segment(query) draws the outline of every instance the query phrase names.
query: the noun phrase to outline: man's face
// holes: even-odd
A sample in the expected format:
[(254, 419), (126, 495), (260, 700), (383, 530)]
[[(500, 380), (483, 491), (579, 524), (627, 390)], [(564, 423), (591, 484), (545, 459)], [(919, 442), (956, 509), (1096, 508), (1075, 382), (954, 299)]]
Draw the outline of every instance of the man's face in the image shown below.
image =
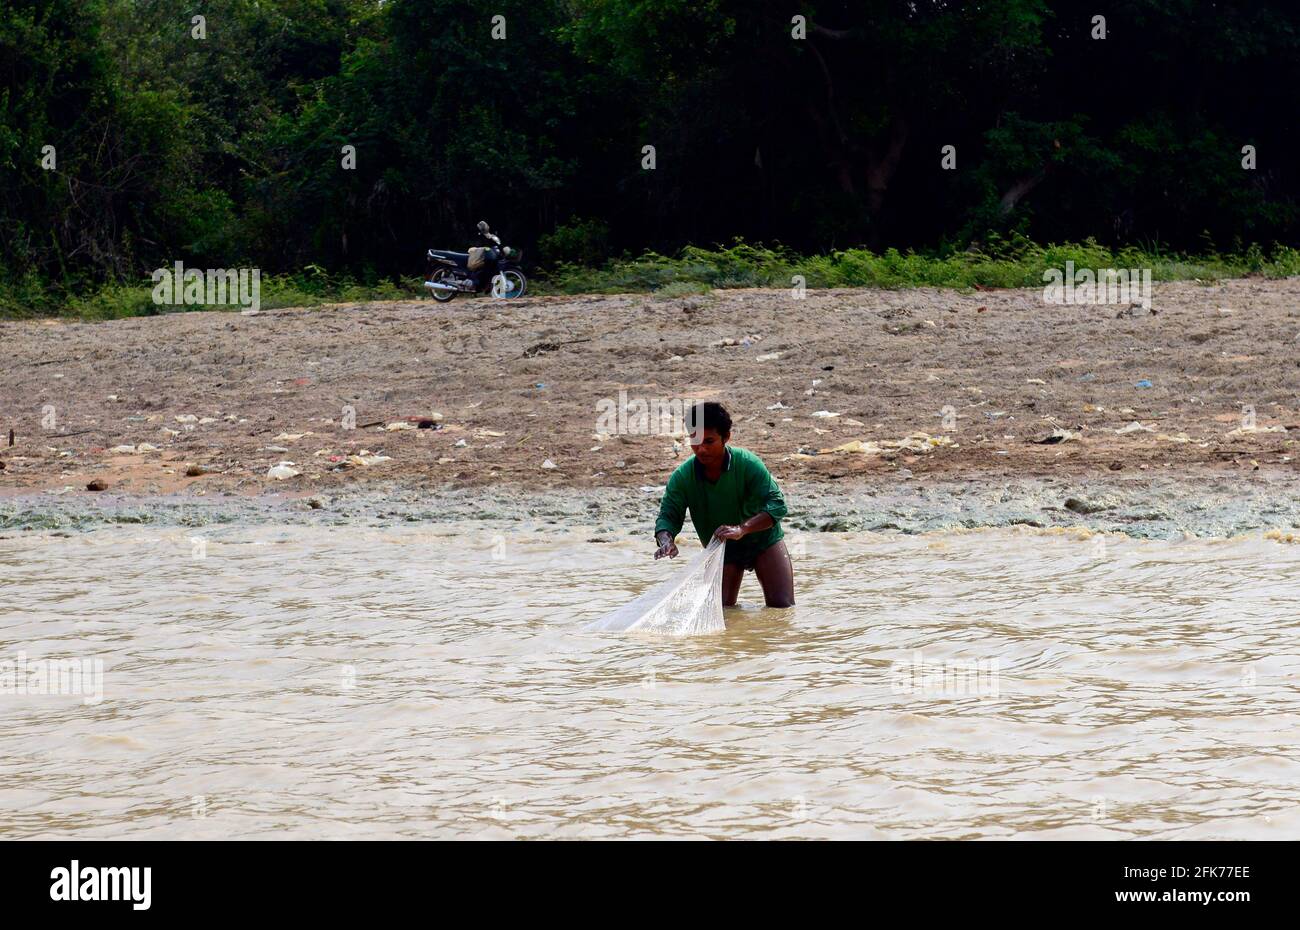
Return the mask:
[(691, 449), (699, 462), (707, 467), (722, 463), (725, 457), (725, 445), (728, 437), (720, 436), (714, 428), (705, 428), (698, 443), (691, 441)]

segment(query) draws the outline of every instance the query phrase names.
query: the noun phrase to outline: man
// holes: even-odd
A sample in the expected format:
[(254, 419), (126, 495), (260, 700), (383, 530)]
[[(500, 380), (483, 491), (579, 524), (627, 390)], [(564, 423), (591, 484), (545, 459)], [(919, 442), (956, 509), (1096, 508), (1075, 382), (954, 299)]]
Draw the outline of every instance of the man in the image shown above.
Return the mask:
[(760, 457), (745, 449), (728, 445), (733, 420), (721, 403), (708, 402), (694, 405), (689, 412), (687, 425), (694, 455), (677, 468), (669, 478), (655, 528), (658, 547), (654, 558), (674, 557), (679, 553), (674, 541), (683, 525), (688, 508), (697, 533), (705, 546), (713, 536), (725, 541), (722, 593), (724, 606), (734, 606), (745, 569), (755, 571), (768, 607), (787, 608), (795, 605), (792, 567), (779, 521), (788, 513), (781, 492)]

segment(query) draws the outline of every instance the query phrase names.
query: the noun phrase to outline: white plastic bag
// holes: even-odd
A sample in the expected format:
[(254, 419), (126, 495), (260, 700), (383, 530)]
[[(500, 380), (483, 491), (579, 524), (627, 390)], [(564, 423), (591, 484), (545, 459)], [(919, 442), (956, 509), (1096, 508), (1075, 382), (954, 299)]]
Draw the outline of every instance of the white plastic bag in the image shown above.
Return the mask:
[(708, 546), (670, 579), (655, 586), (628, 604), (589, 624), (585, 629), (592, 631), (635, 631), (677, 636), (724, 631), (725, 627), (722, 609), (721, 586), (725, 544), (715, 538), (711, 540)]

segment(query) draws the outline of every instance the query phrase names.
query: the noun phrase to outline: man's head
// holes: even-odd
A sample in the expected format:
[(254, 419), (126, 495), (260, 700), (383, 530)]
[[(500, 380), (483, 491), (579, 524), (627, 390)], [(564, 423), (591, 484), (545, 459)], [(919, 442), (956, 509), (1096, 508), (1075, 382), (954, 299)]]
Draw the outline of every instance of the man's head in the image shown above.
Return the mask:
[(705, 402), (691, 405), (687, 410), (685, 416), (685, 425), (692, 451), (699, 462), (707, 467), (723, 462), (726, 454), (725, 447), (731, 433), (732, 420), (727, 410), (722, 404), (715, 402)]

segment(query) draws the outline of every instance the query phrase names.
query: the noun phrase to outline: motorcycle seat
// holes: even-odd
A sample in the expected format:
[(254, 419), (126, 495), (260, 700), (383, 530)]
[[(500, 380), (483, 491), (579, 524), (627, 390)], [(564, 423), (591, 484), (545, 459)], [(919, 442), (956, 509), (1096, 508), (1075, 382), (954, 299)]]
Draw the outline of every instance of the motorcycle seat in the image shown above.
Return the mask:
[(447, 258), (455, 260), (459, 262), (464, 263), (468, 261), (468, 252), (458, 252), (445, 250), (431, 249), (430, 251), (433, 255)]

